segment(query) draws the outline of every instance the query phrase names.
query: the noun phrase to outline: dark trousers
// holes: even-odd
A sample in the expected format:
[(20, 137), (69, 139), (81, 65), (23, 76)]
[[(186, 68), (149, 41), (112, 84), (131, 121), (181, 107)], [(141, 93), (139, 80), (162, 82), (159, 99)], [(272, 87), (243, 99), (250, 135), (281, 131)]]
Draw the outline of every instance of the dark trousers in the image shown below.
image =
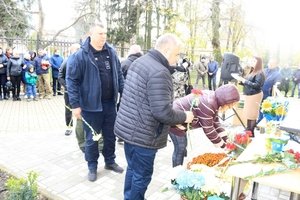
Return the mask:
[(151, 179), (153, 173), (153, 169), (154, 161), (157, 151), (156, 149), (151, 149), (137, 146), (125, 142), (124, 145), (125, 154), (128, 166), (125, 177), (124, 190), (124, 200), (145, 200), (144, 196)]
[(209, 76), (208, 74), (208, 84), (209, 90), (214, 90), (215, 92), (216, 88), (216, 75), (212, 76)]
[(281, 86), (281, 90), (284, 91), (285, 95), (286, 98), (287, 96), (287, 94), (289, 90), (289, 86), (290, 82), (289, 80), (283, 79), (280, 84)]
[(12, 83), (13, 89), (12, 93), (14, 98), (18, 98), (20, 95), (20, 86), (22, 77), (21, 75), (19, 76), (10, 76), (10, 79)]
[(56, 94), (57, 90), (59, 93), (61, 90), (61, 85), (58, 80), (58, 78), (54, 78), (53, 76), (53, 84), (52, 82), (53, 86), (52, 84), (53, 94)]
[(7, 95), (7, 91), (5, 85), (7, 81), (7, 77), (6, 74), (0, 74), (0, 97), (2, 97), (2, 93), (3, 93), (3, 97), (5, 97)]
[(298, 89), (298, 98), (300, 98), (300, 83), (293, 82), (292, 91), (291, 97), (294, 97), (295, 91), (297, 87)]
[(66, 126), (73, 126), (72, 117), (72, 111), (70, 110), (71, 106), (69, 102), (69, 99), (68, 94), (66, 91), (64, 94), (64, 99), (66, 107), (65, 108), (65, 118)]
[(197, 79), (196, 77), (195, 86), (194, 84), (195, 88), (198, 88), (198, 83), (200, 79), (202, 82), (202, 89), (205, 89), (206, 87), (206, 83), (205, 78), (206, 80), (206, 75), (197, 74)]
[[(102, 132), (103, 140), (103, 146), (102, 155), (104, 156), (104, 160), (106, 165), (111, 165), (115, 163), (115, 142), (116, 140), (114, 132), (114, 126), (116, 115), (116, 107), (114, 102), (103, 102), (102, 104), (103, 108), (103, 112), (90, 112), (82, 111), (82, 116), (94, 130), (98, 133)], [(86, 123), (84, 123), (84, 130), (86, 135), (85, 154), (85, 159), (88, 164), (88, 168), (91, 172), (97, 170), (98, 160), (99, 156), (98, 141), (93, 140), (92, 130), (88, 127)]]
[(178, 136), (172, 133), (169, 134), (170, 136), (174, 146), (174, 150), (172, 156), (172, 166), (175, 167), (179, 165), (183, 165), (184, 158), (187, 154), (187, 148), (186, 150), (187, 144), (187, 137), (186, 135), (182, 136)]

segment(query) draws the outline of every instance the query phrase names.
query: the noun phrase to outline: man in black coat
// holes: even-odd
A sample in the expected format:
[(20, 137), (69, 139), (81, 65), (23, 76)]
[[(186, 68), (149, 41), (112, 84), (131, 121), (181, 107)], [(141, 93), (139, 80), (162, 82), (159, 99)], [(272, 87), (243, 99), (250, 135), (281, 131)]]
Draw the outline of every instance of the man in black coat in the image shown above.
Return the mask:
[(193, 119), (193, 114), (189, 111), (180, 111), (172, 109), (173, 99), (173, 94), (172, 79), (170, 71), (170, 66), (175, 65), (179, 56), (181, 43), (175, 35), (169, 34), (165, 34), (158, 38), (156, 42), (155, 48), (151, 50), (146, 54), (132, 63), (127, 74), (121, 103), (115, 124), (115, 134), (120, 138), (124, 140), (124, 147), (127, 163), (128, 164), (126, 173), (124, 189), (124, 200), (144, 200), (144, 195), (152, 177), (154, 161), (157, 150), (166, 146), (170, 125), (185, 123), (190, 123)]
[(143, 53), (141, 49), (140, 45), (139, 45), (133, 44), (135, 45), (130, 46), (128, 54), (129, 55), (128, 58), (121, 62), (121, 67), (123, 74), (125, 80), (126, 78), (127, 72), (129, 68), (133, 61), (135, 61), (135, 60), (143, 55)]

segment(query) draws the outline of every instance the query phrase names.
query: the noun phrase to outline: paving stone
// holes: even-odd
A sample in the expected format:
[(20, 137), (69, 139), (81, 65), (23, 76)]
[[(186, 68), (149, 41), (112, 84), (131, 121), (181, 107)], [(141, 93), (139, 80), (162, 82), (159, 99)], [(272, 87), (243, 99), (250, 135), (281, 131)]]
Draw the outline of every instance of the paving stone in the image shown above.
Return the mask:
[[(123, 199), (123, 192), (126, 167), (126, 159), (124, 155), (124, 146), (116, 143), (116, 162), (125, 169), (124, 173), (120, 174), (104, 169), (103, 155), (100, 155), (98, 169), (98, 180), (92, 183), (87, 180), (87, 165), (82, 154), (77, 145), (75, 133), (68, 137), (64, 135), (65, 128), (64, 119), (64, 102), (62, 96), (57, 96), (49, 100), (41, 100), (37, 102), (29, 102), (23, 101), (19, 102), (5, 101), (0, 101), (0, 118), (2, 119), (0, 129), (0, 168), (5, 170), (19, 177), (24, 176), (31, 170), (35, 171), (39, 173), (38, 182), (40, 189), (51, 198), (57, 200), (90, 200), (94, 199), (117, 200)], [(155, 161), (153, 177), (146, 193), (147, 200), (179, 200), (180, 196), (173, 190), (162, 192), (165, 187), (169, 186), (170, 181), (168, 177), (171, 169), (171, 161), (173, 146), (171, 142), (167, 142), (167, 147), (158, 151)], [(185, 160), (185, 164), (194, 156), (207, 151), (214, 146), (210, 143), (206, 142), (204, 133), (199, 129), (190, 132), (192, 147), (188, 148), (188, 156)], [(260, 185), (258, 195), (258, 200), (288, 200), (291, 193)], [(247, 200), (251, 198), (250, 191), (247, 195)]]

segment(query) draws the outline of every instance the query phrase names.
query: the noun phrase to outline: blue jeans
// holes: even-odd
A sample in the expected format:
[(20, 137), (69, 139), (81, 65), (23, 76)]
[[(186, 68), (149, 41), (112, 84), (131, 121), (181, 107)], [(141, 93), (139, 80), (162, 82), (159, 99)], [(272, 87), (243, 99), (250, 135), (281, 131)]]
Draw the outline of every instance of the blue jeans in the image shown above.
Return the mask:
[(153, 169), (154, 161), (157, 151), (157, 149), (151, 149), (137, 146), (125, 142), (124, 145), (125, 154), (128, 166), (127, 167), (124, 186), (124, 200), (145, 200), (144, 196), (151, 179), (153, 173)]
[(36, 97), (36, 85), (26, 84), (26, 94), (29, 99), (31, 96)]
[[(115, 163), (115, 142), (116, 140), (114, 132), (114, 125), (116, 117), (116, 107), (114, 102), (103, 102), (103, 112), (92, 112), (82, 111), (82, 116), (94, 130), (98, 133), (102, 133), (103, 139), (103, 146), (102, 155), (104, 156), (104, 160), (106, 165), (110, 165)], [(86, 135), (85, 152), (85, 159), (88, 165), (88, 169), (91, 171), (97, 171), (98, 160), (99, 156), (98, 141), (93, 141), (92, 137), (93, 137), (91, 129), (84, 123), (83, 127)]]
[(187, 154), (187, 148), (186, 150), (187, 144), (187, 137), (186, 135), (182, 136), (178, 136), (170, 132), (170, 136), (174, 146), (174, 150), (172, 156), (172, 166), (175, 167), (179, 165), (183, 165), (184, 158)]
[(216, 75), (210, 76), (208, 74), (208, 84), (209, 90), (211, 90), (215, 91), (216, 89)]

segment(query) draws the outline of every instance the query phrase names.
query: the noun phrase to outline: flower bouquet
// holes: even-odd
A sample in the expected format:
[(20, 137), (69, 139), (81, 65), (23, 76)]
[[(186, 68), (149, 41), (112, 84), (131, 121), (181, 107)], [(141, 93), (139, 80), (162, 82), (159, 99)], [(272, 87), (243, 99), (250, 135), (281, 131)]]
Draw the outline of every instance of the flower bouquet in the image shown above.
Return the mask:
[(252, 135), (251, 131), (244, 131), (239, 133), (233, 134), (229, 134), (228, 140), (226, 145), (226, 149), (231, 157), (236, 158), (240, 155), (251, 141), (251, 138), (250, 138)]
[(209, 167), (205, 165), (194, 165), (191, 170), (182, 168), (182, 166), (176, 167), (178, 172), (176, 176), (172, 181), (173, 186), (180, 195), (183, 200), (229, 200), (229, 197), (220, 189), (223, 184), (222, 184), (220, 179), (216, 177), (214, 168)]
[(288, 106), (289, 102), (281, 98), (269, 97), (262, 102), (261, 109), (261, 111), (268, 122), (269, 121), (282, 121), (285, 117), (288, 111)]

